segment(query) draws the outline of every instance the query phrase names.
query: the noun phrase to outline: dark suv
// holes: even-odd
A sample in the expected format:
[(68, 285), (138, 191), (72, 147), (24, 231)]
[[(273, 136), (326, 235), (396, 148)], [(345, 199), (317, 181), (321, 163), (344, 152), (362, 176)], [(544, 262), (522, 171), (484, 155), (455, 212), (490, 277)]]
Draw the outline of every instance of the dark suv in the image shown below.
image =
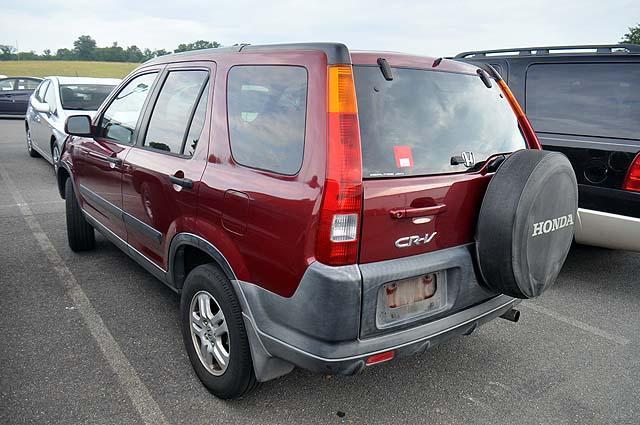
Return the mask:
[(221, 398), (241, 397), (259, 383), (285, 374), (297, 366), (324, 373), (353, 374), (372, 365), (406, 355), (420, 353), (451, 336), (471, 333), (478, 325), (499, 316), (516, 321), (518, 299), (538, 296), (556, 279), (571, 244), (577, 204), (576, 180), (568, 160), (562, 154), (540, 151), (534, 131), (503, 80), (475, 66), (449, 60), (393, 53), (351, 52), (343, 44), (315, 43), (262, 46), (246, 45), (163, 56), (141, 65), (114, 90), (92, 120), (86, 116), (69, 117), (65, 129), (71, 136), (61, 160), (58, 177), (60, 193), (66, 199), (68, 238), (72, 251), (94, 248), (94, 228), (181, 296), (182, 331), (188, 355), (197, 374), (208, 389)]
[(577, 242), (604, 247), (640, 251), (640, 45), (619, 44), (611, 45), (542, 47), (492, 50), (462, 53), (455, 57), (478, 64), (491, 64), (505, 79), (524, 108), (535, 129), (544, 149), (561, 152), (567, 156), (573, 165), (579, 184), (579, 210), (575, 237)]

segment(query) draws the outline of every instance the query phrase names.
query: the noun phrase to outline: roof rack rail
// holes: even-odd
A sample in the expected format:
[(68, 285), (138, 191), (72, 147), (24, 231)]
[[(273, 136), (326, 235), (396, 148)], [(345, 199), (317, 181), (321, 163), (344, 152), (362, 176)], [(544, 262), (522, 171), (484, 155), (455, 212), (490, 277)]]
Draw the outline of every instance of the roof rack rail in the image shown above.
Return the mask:
[(640, 53), (640, 45), (636, 44), (622, 43), (618, 44), (596, 45), (551, 46), (502, 49), (463, 52), (455, 56), (455, 58), (464, 58), (494, 56), (512, 56), (519, 55), (526, 56), (530, 55), (573, 54), (582, 54), (595, 53), (597, 54)]
[(177, 56), (188, 56), (207, 55), (219, 53), (230, 52), (236, 53), (241, 52), (265, 52), (281, 50), (314, 50), (324, 52), (327, 56), (328, 64), (351, 64), (351, 59), (349, 49), (344, 44), (327, 42), (309, 42), (305, 43), (269, 44), (263, 45), (254, 45), (247, 43), (241, 43), (226, 47), (211, 48), (205, 49), (174, 53), (153, 58), (144, 63), (146, 65), (166, 62)]

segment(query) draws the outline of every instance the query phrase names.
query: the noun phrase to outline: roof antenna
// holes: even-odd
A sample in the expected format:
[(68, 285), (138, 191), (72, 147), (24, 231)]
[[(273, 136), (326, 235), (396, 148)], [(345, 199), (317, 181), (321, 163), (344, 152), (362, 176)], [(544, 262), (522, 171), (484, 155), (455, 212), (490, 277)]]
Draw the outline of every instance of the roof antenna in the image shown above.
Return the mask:
[(377, 64), (378, 64), (384, 77), (386, 81), (392, 81), (393, 77), (391, 68), (389, 64), (385, 58), (378, 58), (377, 60)]
[(436, 67), (439, 66), (443, 59), (442, 57), (435, 59), (432, 65), (433, 69), (434, 68)]

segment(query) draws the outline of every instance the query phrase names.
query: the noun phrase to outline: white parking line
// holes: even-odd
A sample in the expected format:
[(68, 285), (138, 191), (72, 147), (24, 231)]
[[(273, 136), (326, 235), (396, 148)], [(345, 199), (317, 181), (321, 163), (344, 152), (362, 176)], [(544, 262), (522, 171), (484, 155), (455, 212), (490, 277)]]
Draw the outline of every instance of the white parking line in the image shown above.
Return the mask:
[(618, 344), (622, 345), (626, 345), (631, 341), (626, 338), (608, 333), (608, 332), (572, 318), (565, 316), (554, 311), (533, 303), (527, 302), (521, 304), (521, 306), (548, 316), (557, 320), (575, 327), (592, 334), (601, 337)]
[(4, 166), (0, 163), (0, 174), (32, 233), (63, 285), (66, 295), (70, 298), (82, 317), (91, 334), (103, 353), (107, 362), (116, 374), (121, 385), (128, 395), (144, 423), (149, 424), (168, 424), (167, 420), (146, 386), (139, 378), (134, 368), (129, 362), (123, 352), (71, 272), (68, 268), (43, 230), (30, 208), (21, 195)]
[[(64, 200), (54, 200), (56, 201), (52, 201), (32, 202), (24, 205), (32, 206), (37, 205), (47, 205), (64, 203)], [(23, 204), (13, 203), (11, 204), (0, 204), (0, 208), (10, 208), (19, 207)]]

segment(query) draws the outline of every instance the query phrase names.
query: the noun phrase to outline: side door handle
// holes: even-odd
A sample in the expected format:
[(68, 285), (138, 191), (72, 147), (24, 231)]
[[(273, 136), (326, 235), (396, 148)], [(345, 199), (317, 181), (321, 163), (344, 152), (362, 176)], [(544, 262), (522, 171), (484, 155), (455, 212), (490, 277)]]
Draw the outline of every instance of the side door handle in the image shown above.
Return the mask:
[(121, 166), (123, 162), (120, 158), (116, 157), (112, 157), (100, 154), (90, 151), (88, 151), (88, 155), (96, 159), (110, 163), (116, 166)]
[(182, 187), (186, 189), (191, 189), (193, 186), (193, 181), (190, 179), (182, 177), (179, 177), (175, 175), (171, 175), (173, 176), (170, 176), (170, 181), (174, 184)]
[(430, 216), (440, 214), (446, 211), (446, 204), (438, 204), (438, 205), (426, 207), (408, 208), (394, 209), (390, 210), (390, 214), (393, 219), (397, 219), (412, 218)]
[(117, 166), (121, 166), (123, 162), (122, 159), (121, 159), (117, 157), (107, 157), (104, 159), (108, 162)]

